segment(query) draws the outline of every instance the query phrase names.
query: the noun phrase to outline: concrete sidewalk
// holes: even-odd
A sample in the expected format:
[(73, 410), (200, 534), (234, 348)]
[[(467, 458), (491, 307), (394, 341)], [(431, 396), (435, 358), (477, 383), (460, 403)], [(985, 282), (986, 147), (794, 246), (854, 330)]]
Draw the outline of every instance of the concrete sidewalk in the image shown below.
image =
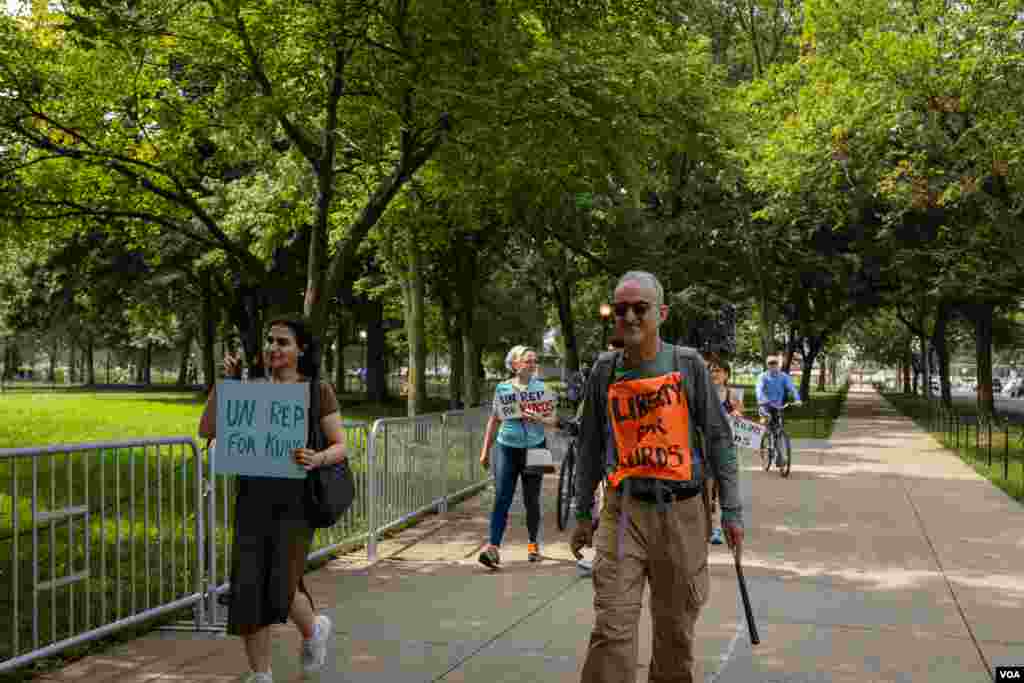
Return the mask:
[[(1024, 632), (1019, 625), (1024, 598), (1024, 510), (891, 408), (874, 392), (852, 394), (830, 442), (796, 442), (791, 477), (762, 472), (754, 454), (745, 453), (742, 484), (748, 522), (744, 566), (762, 644), (752, 649), (740, 609), (731, 557), (724, 546), (712, 547), (712, 597), (698, 624), (698, 680), (730, 682), (876, 681), (991, 682), (990, 666), (1024, 663)], [(580, 576), (554, 523), (554, 476), (545, 481), (544, 562), (534, 566), (526, 561), (525, 519), (520, 506), (514, 509), (502, 555), (504, 569), (492, 573), (475, 562), (485, 538), (492, 494), (483, 495), (441, 518), (432, 518), (381, 545), (382, 561), (369, 568), (358, 556), (341, 558), (306, 578), (317, 602), (335, 621), (337, 632), (328, 669), (313, 679), (302, 679), (297, 661), (298, 637), (292, 626), (278, 627), (274, 648), (274, 681), (314, 680), (351, 683), (577, 681), (593, 620), (591, 584)], [(79, 662), (42, 681), (233, 682), (246, 667), (241, 642), (221, 635), (159, 632)], [(650, 619), (646, 609), (640, 626), (641, 682), (650, 656)]]

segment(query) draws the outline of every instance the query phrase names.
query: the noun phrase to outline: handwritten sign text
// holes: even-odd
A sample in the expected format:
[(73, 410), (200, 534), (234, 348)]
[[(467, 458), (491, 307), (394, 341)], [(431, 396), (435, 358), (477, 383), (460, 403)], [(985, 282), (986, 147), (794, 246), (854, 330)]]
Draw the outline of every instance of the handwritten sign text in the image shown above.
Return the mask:
[(306, 477), (306, 471), (292, 460), (292, 450), (305, 446), (308, 430), (307, 418), (309, 399), (309, 384), (276, 384), (261, 382), (244, 382), (225, 380), (217, 384), (217, 436), (215, 454), (215, 470), (219, 473), (229, 473), (254, 476), (301, 479)]

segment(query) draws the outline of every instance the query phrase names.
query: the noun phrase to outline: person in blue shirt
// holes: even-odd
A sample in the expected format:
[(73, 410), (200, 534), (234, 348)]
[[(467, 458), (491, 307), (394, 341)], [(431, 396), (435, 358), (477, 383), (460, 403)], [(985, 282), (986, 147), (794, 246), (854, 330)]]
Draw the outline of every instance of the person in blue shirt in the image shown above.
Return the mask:
[(770, 417), (772, 409), (781, 409), (784, 404), (788, 394), (792, 394), (796, 403), (800, 404), (799, 394), (790, 376), (780, 371), (780, 362), (778, 356), (771, 356), (766, 359), (767, 370), (759, 376), (756, 386), (756, 396), (760, 414), (762, 418)]
[(558, 419), (553, 410), (545, 415), (528, 411), (520, 417), (502, 418), (502, 408), (518, 402), (517, 396), (528, 395), (529, 400), (540, 401), (545, 391), (544, 382), (535, 377), (537, 366), (537, 353), (527, 346), (515, 346), (506, 356), (506, 367), (514, 373), (511, 378), (497, 385), (493, 402), (494, 410), (488, 422), (480, 459), (481, 466), (489, 468), (491, 447), (496, 438), (497, 443), (495, 465), (495, 501), (491, 516), (489, 544), (479, 556), (479, 561), (490, 569), (497, 569), (500, 564), (499, 552), (518, 479), (522, 479), (528, 534), (528, 561), (534, 562), (541, 560), (537, 542), (541, 516), (540, 501), (543, 473), (526, 467), (527, 449), (546, 448), (545, 426), (557, 426)]
[(780, 362), (778, 356), (771, 356), (766, 359), (767, 370), (759, 376), (756, 386), (756, 397), (762, 424), (767, 424), (774, 412), (782, 409), (788, 394), (793, 394), (795, 405), (801, 405), (799, 394), (790, 376), (780, 371)]

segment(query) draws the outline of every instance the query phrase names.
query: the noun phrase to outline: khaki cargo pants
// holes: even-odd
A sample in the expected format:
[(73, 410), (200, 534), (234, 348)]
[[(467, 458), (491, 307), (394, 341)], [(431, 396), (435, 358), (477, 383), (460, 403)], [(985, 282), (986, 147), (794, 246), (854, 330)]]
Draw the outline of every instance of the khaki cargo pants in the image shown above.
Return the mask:
[[(638, 665), (638, 628), (645, 582), (650, 581), (653, 625), (653, 651), (648, 683), (689, 683), (693, 681), (695, 623), (709, 594), (708, 553), (708, 522), (703, 495), (668, 503), (668, 511), (659, 512), (657, 505), (624, 496), (620, 491), (608, 491), (594, 543), (596, 554), (593, 571), (596, 620), (581, 678), (581, 683), (635, 683)], [(626, 519), (623, 534), (618, 533), (623, 503), (626, 507)], [(621, 555), (617, 544), (622, 541)]]

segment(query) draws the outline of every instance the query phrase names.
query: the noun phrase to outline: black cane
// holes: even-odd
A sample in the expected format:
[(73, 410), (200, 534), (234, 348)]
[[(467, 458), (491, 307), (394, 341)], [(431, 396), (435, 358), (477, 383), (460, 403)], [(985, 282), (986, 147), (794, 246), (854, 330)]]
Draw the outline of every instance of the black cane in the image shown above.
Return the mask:
[(752, 645), (758, 645), (760, 641), (757, 631), (746, 585), (739, 556), (734, 547), (733, 551), (735, 564), (738, 581), (747, 621), (750, 638)]

